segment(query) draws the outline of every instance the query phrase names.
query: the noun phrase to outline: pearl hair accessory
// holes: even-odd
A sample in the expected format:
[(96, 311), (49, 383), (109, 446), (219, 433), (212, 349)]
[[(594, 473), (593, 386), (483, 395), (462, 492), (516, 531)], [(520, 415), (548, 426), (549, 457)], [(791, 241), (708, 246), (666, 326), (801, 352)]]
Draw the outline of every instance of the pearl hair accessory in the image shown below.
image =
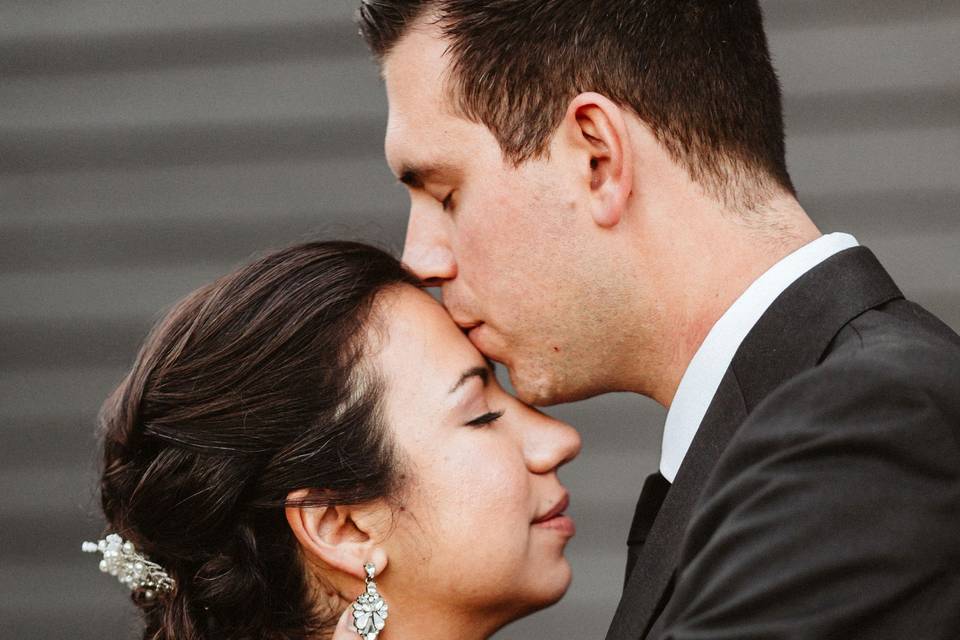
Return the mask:
[(84, 541), (81, 548), (85, 552), (100, 552), (104, 555), (99, 564), (100, 571), (116, 576), (120, 582), (126, 585), (132, 590), (143, 589), (143, 595), (146, 600), (153, 600), (158, 593), (171, 592), (175, 586), (175, 582), (160, 565), (150, 561), (136, 550), (132, 542), (123, 540), (118, 534), (112, 533), (97, 542)]

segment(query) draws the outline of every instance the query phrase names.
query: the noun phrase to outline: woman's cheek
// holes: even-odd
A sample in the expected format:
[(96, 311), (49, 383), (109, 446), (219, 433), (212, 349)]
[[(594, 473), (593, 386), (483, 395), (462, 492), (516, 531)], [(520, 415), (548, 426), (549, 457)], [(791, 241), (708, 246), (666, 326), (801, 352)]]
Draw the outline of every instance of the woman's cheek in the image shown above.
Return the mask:
[(529, 503), (528, 474), (525, 467), (517, 456), (516, 452), (500, 450), (488, 459), (478, 475), (482, 480), (473, 484), (475, 492), (484, 494), (476, 496), (477, 502), (483, 504), (485, 510), (501, 527), (516, 528), (525, 523), (529, 515)]

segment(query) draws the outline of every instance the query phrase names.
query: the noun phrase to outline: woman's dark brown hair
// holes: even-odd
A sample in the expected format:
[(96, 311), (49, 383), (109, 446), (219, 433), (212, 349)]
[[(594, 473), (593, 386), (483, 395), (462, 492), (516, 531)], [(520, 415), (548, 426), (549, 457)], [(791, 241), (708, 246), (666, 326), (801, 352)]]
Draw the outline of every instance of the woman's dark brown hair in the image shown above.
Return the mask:
[(100, 427), (103, 444), (101, 503), (109, 526), (167, 569), (178, 585), (172, 593), (149, 600), (136, 591), (132, 597), (146, 617), (145, 640), (308, 638), (333, 627), (337, 612), (317, 601), (284, 514), (287, 493), (300, 488), (318, 489), (297, 505), (358, 504), (396, 495), (398, 474), (394, 455), (378, 412), (381, 383), (375, 371), (366, 365), (364, 347), (374, 303), (380, 293), (399, 284), (416, 282), (392, 256), (366, 245), (341, 242), (315, 242), (274, 252), (196, 291), (177, 304), (150, 333), (130, 372), (101, 409)]

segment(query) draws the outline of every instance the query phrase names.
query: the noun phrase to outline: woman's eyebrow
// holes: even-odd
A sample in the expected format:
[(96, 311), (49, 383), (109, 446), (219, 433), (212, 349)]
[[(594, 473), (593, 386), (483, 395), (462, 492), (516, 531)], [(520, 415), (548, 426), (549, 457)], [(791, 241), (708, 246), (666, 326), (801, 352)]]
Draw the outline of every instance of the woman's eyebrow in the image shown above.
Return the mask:
[(460, 377), (456, 384), (450, 389), (449, 393), (453, 393), (466, 383), (470, 379), (474, 377), (479, 377), (482, 381), (484, 386), (486, 386), (489, 380), (490, 370), (488, 366), (478, 366), (466, 370)]

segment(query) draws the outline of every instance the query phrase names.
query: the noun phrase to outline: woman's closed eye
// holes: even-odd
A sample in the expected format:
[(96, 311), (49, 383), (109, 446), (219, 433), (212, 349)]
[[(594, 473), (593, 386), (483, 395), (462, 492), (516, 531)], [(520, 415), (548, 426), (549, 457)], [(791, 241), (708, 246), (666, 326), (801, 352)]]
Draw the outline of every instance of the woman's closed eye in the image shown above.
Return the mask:
[(488, 425), (494, 422), (504, 415), (504, 410), (493, 412), (488, 412), (466, 423), (466, 426), (476, 426), (476, 427)]

